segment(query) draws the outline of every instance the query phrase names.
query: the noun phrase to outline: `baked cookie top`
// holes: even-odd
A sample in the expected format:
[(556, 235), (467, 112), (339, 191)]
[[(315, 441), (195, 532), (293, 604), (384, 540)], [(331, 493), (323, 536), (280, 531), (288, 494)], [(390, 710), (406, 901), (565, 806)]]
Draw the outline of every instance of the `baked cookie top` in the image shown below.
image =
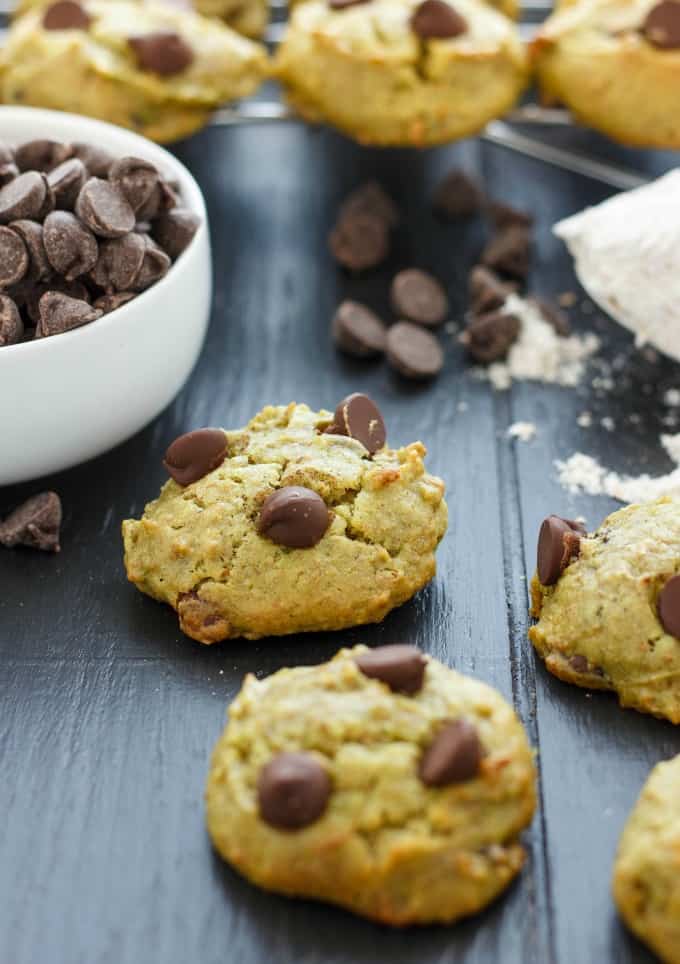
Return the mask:
[[(305, 405), (267, 406), (243, 429), (223, 432), (223, 458), (217, 466), (187, 485), (170, 480), (139, 521), (129, 520), (123, 524), (128, 576), (141, 590), (178, 608), (183, 630), (204, 643), (239, 635), (254, 636), (339, 627), (380, 620), (392, 607), (405, 601), (434, 575), (434, 551), (447, 526), (443, 482), (424, 471), (425, 446), (418, 442), (396, 450), (385, 446), (384, 426), (374, 434), (364, 412), (352, 407), (351, 424), (330, 430), (334, 415), (326, 411), (314, 412)], [(300, 499), (301, 512), (296, 514), (295, 499)]]
[[(636, 51), (680, 60), (680, 10), (674, 11), (678, 0), (578, 0), (578, 2), (562, 3), (559, 10), (543, 24), (534, 43), (534, 49), (540, 52), (547, 46), (558, 43), (566, 50), (572, 50), (584, 56), (591, 55), (601, 56)], [(677, 41), (674, 46), (667, 45), (674, 34)], [(669, 31), (668, 27), (673, 21), (678, 24)]]
[(561, 678), (587, 686), (612, 689), (618, 692), (622, 704), (680, 723), (680, 626), (674, 608), (680, 605), (680, 588), (674, 578), (680, 570), (680, 502), (666, 497), (655, 502), (629, 506), (610, 515), (593, 535), (587, 536), (575, 523), (545, 520), (539, 544), (539, 573), (532, 583), (533, 611), (539, 622), (529, 631), (532, 641), (546, 661), (547, 667)]
[[(329, 899), (390, 923), (452, 919), (480, 908), (514, 876), (523, 861), (516, 837), (532, 816), (535, 804), (535, 778), (532, 752), (514, 711), (495, 690), (407, 647), (341, 650), (328, 664), (282, 670), (261, 681), (250, 674), (229, 711), (229, 722), (214, 751), (207, 791), (208, 826), (219, 851), (260, 884), (289, 892)], [(286, 763), (294, 765), (297, 757), (301, 778), (297, 798), (286, 786)]]
[(614, 870), (613, 887), (615, 899), (622, 916), (634, 932), (649, 944), (666, 964), (680, 964), (680, 812), (678, 806), (680, 795), (680, 755), (672, 760), (658, 764), (653, 770), (630, 817), (621, 839)]

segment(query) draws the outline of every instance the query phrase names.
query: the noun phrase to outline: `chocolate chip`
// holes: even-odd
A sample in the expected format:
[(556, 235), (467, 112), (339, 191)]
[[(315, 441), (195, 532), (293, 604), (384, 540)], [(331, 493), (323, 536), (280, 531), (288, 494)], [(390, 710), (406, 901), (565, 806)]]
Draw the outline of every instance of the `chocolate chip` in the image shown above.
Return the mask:
[(329, 237), (329, 247), (333, 256), (338, 263), (352, 271), (362, 271), (376, 266), (385, 260), (389, 251), (389, 228), (383, 218), (372, 214), (359, 212), (340, 217)]
[(90, 178), (81, 189), (76, 202), (75, 211), (78, 216), (96, 235), (106, 238), (121, 237), (133, 230), (135, 223), (135, 215), (127, 200), (115, 186), (99, 178)]
[(36, 338), (48, 337), (61, 334), (89, 323), (101, 317), (102, 312), (94, 308), (88, 302), (70, 297), (58, 291), (49, 290), (40, 297), (39, 306), (40, 319), (36, 332)]
[(74, 206), (79, 193), (88, 178), (88, 173), (82, 161), (77, 158), (70, 158), (50, 171), (47, 176), (48, 183), (54, 195), (55, 205), (58, 209), (72, 210)]
[(576, 673), (583, 674), (587, 673), (589, 669), (589, 663), (586, 657), (580, 654), (576, 654), (569, 659), (569, 665)]
[(386, 429), (381, 413), (373, 401), (363, 393), (353, 393), (341, 401), (336, 408), (332, 426), (327, 430), (333, 434), (344, 435), (358, 440), (372, 456), (385, 445), (386, 437)]
[(45, 175), (37, 171), (29, 171), (19, 175), (0, 189), (0, 224), (6, 224), (19, 219), (29, 219), (40, 220), (53, 208), (53, 198), (49, 189)]
[(106, 179), (114, 162), (113, 156), (107, 151), (99, 146), (83, 142), (75, 142), (72, 146), (73, 156), (81, 160), (91, 177), (101, 178)]
[(370, 0), (328, 0), (329, 6), (331, 9), (340, 10), (368, 2)]
[(502, 307), (510, 294), (517, 290), (517, 285), (503, 282), (494, 272), (481, 265), (477, 265), (472, 269), (469, 279), (470, 307), (474, 314), (483, 314)]
[(45, 492), (32, 497), (15, 509), (0, 525), (0, 545), (10, 548), (20, 545), (42, 550), (56, 552), (60, 550), (59, 539), (62, 516), (61, 501), (55, 492)]
[(508, 227), (515, 226), (522, 227), (529, 230), (533, 225), (535, 219), (529, 212), (513, 207), (503, 202), (495, 201), (490, 201), (487, 207), (487, 212), (490, 219), (497, 229), (501, 230)]
[(384, 221), (388, 228), (396, 227), (400, 219), (400, 213), (395, 203), (378, 182), (370, 181), (357, 188), (348, 195), (341, 206), (338, 219), (359, 214), (366, 214), (379, 218)]
[(200, 224), (200, 220), (197, 215), (187, 209), (177, 207), (158, 217), (152, 227), (152, 234), (157, 243), (163, 248), (173, 261), (177, 259), (188, 246), (192, 240)]
[(470, 217), (479, 213), (484, 206), (485, 196), (477, 181), (461, 170), (455, 169), (449, 172), (437, 186), (432, 197), (432, 205), (435, 213), (448, 220)]
[(369, 678), (378, 680), (384, 683), (393, 691), (414, 694), (422, 688), (427, 660), (422, 653), (411, 645), (388, 645), (371, 650), (355, 657), (355, 661), (362, 673)]
[(671, 50), (680, 48), (680, 4), (675, 0), (663, 0), (650, 10), (642, 26), (642, 31), (646, 39), (654, 46), (660, 49)]
[(27, 273), (29, 265), (29, 255), (23, 240), (20, 235), (8, 227), (0, 226), (0, 288), (6, 288), (21, 281)]
[(423, 39), (439, 38), (444, 39), (457, 37), (467, 31), (468, 27), (467, 21), (449, 4), (441, 0), (423, 0), (415, 10), (410, 19), (410, 24), (413, 31)]
[(179, 200), (177, 195), (173, 189), (161, 178), (160, 178), (148, 198), (136, 213), (138, 221), (154, 221), (164, 213), (176, 207)]
[(130, 291), (140, 274), (146, 251), (146, 244), (142, 236), (134, 232), (130, 233), (120, 238), (103, 241), (99, 247), (99, 258), (91, 273), (91, 277), (95, 284), (109, 293), (120, 291)]
[(128, 156), (115, 161), (109, 172), (109, 181), (122, 193), (136, 214), (148, 202), (150, 197), (159, 186), (160, 176), (155, 166), (149, 162), (135, 157)]
[(11, 229), (22, 237), (29, 255), (29, 266), (25, 282), (44, 282), (50, 280), (53, 272), (44, 247), (43, 232), (43, 226), (36, 221), (25, 219), (14, 221), (10, 224)]
[(387, 329), (383, 322), (368, 308), (361, 304), (347, 299), (338, 306), (332, 321), (332, 334), (335, 344), (343, 351), (350, 355), (360, 358), (374, 357), (385, 351)]
[(505, 357), (518, 336), (521, 328), (521, 321), (514, 315), (500, 310), (474, 317), (460, 339), (467, 349), (469, 353), (476, 361), (487, 364)]
[(680, 575), (675, 575), (666, 582), (659, 594), (657, 604), (659, 619), (666, 633), (680, 639)]
[(90, 303), (91, 299), (89, 292), (80, 281), (67, 282), (60, 278), (54, 277), (47, 282), (38, 283), (25, 281), (10, 289), (8, 293), (24, 311), (30, 321), (37, 326), (40, 321), (40, 313), (39, 306), (41, 297), (49, 291), (59, 292), (77, 300)]
[(15, 302), (8, 295), (0, 294), (0, 347), (4, 347), (20, 343), (23, 339), (24, 329), (19, 310)]
[(171, 31), (159, 31), (142, 35), (129, 37), (128, 42), (134, 53), (140, 69), (156, 73), (162, 76), (171, 76), (182, 72), (193, 63), (194, 57), (192, 49), (180, 35)]
[(108, 314), (132, 300), (137, 296), (132, 292), (119, 292), (119, 293), (104, 295), (96, 299), (93, 303), (93, 307), (100, 310), (105, 314)]
[(524, 281), (529, 273), (531, 240), (530, 232), (524, 227), (515, 225), (503, 229), (490, 240), (482, 254), (482, 261), (484, 265), (503, 274)]
[(580, 554), (580, 537), (587, 534), (581, 523), (552, 515), (543, 520), (539, 535), (537, 554), (537, 570), (540, 583), (545, 586), (554, 585), (570, 562)]
[(170, 257), (147, 235), (136, 235), (141, 238), (144, 245), (144, 253), (141, 268), (134, 282), (130, 286), (133, 291), (140, 292), (158, 282), (168, 271), (171, 265)]
[(48, 7), (43, 16), (43, 28), (49, 31), (68, 30), (72, 29), (87, 30), (93, 20), (76, 0), (59, 0)]
[(14, 159), (14, 153), (12, 149), (0, 141), (0, 187), (12, 180), (18, 175), (19, 171)]
[(532, 295), (528, 300), (536, 306), (547, 323), (551, 325), (556, 333), (562, 337), (567, 337), (570, 333), (570, 324), (568, 319), (564, 312), (554, 303), (546, 299)]
[(97, 262), (99, 253), (97, 241), (93, 233), (72, 214), (65, 211), (55, 211), (46, 218), (43, 227), (43, 241), (46, 253), (52, 267), (68, 281), (72, 281), (93, 269)]
[(279, 830), (295, 830), (312, 824), (324, 813), (331, 793), (331, 781), (325, 769), (311, 754), (300, 752), (284, 752), (278, 754), (263, 767), (258, 777), (257, 792), (260, 816), (266, 822)]
[(446, 722), (424, 753), (420, 761), (419, 774), (421, 781), (429, 786), (439, 787), (471, 780), (479, 774), (483, 751), (476, 727), (465, 719)]
[(437, 326), (445, 320), (449, 308), (447, 296), (443, 288), (435, 278), (423, 271), (414, 268), (400, 271), (393, 280), (390, 293), (392, 306), (398, 316), (428, 327)]
[(186, 486), (202, 478), (222, 464), (228, 453), (227, 435), (220, 429), (203, 428), (181, 435), (167, 449), (163, 463), (170, 476), (181, 486)]
[(46, 139), (37, 139), (23, 144), (16, 148), (14, 156), (15, 162), (21, 172), (36, 171), (47, 173), (71, 157), (73, 153), (72, 145)]
[(331, 515), (323, 499), (313, 490), (299, 486), (285, 486), (268, 495), (262, 506), (258, 522), (259, 533), (277, 544), (291, 548), (309, 548), (314, 546), (320, 541), (327, 530), (331, 520)]
[(431, 332), (409, 322), (399, 322), (390, 327), (387, 334), (387, 359), (391, 366), (404, 377), (417, 380), (431, 378), (440, 372), (444, 362), (444, 356), (440, 343)]

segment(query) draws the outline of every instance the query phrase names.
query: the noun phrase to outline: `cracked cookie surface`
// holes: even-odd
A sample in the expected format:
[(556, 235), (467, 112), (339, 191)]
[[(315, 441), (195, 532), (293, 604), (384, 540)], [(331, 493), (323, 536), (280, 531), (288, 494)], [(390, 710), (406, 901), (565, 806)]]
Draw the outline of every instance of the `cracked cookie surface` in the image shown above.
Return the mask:
[[(357, 662), (366, 647), (340, 651), (328, 664), (282, 670), (261, 681), (250, 674), (229, 711), (229, 722), (214, 751), (207, 787), (207, 826), (218, 852), (258, 886), (293, 896), (304, 896), (330, 901), (389, 925), (451, 921), (478, 911), (499, 895), (521, 869), (525, 854), (518, 835), (530, 821), (535, 807), (534, 759), (521, 724), (509, 704), (491, 687), (458, 673), (427, 657), (421, 689), (411, 695), (392, 691), (386, 683), (363, 674)], [(279, 830), (267, 823), (259, 811), (258, 784), (262, 770), (279, 754), (305, 753), (325, 770), (331, 787), (324, 813), (299, 830)], [(476, 730), (483, 752), (477, 776), (444, 786), (427, 786), (419, 774), (419, 762), (444, 722), (463, 719)]]
[[(170, 479), (157, 500), (147, 506), (142, 519), (124, 521), (125, 563), (129, 579), (143, 592), (176, 608), (184, 633), (207, 644), (238, 636), (253, 637), (333, 629), (380, 621), (390, 610), (406, 601), (435, 575), (434, 552), (448, 525), (443, 482), (424, 471), (425, 448), (418, 442), (397, 450), (385, 447), (371, 457), (362, 444), (351, 437), (322, 433), (332, 420), (331, 412), (312, 412), (306, 405), (266, 407), (244, 429), (226, 432), (229, 456), (219, 467), (185, 488)], [(320, 541), (311, 548), (293, 549), (278, 545), (259, 533), (257, 523), (264, 499), (283, 486), (303, 486), (319, 494), (331, 511), (330, 525)]]
[(526, 53), (513, 23), (480, 0), (458, 0), (452, 5), (467, 27), (456, 37), (422, 40), (411, 27), (411, 18), (419, 4), (418, 0), (375, 0), (334, 12), (324, 0), (311, 0), (295, 7), (277, 56), (276, 70), (294, 107), (309, 121), (330, 123), (361, 142), (385, 145), (422, 145), (442, 143), (472, 134), (511, 107), (527, 82), (528, 70)]
[(680, 964), (680, 813), (677, 806), (680, 795), (680, 755), (671, 760), (657, 765), (653, 770), (629, 819), (621, 839), (614, 869), (613, 888), (615, 900), (623, 918), (631, 929), (657, 953), (666, 964)]
[(593, 535), (581, 538), (579, 556), (571, 561), (553, 586), (542, 586), (536, 575), (532, 583), (533, 614), (539, 621), (530, 630), (530, 638), (550, 672), (567, 682), (590, 688), (615, 690), (622, 705), (680, 723), (680, 640), (666, 631), (659, 617), (658, 602), (660, 591), (680, 569), (680, 501), (664, 498), (655, 502), (629, 506), (610, 515)]

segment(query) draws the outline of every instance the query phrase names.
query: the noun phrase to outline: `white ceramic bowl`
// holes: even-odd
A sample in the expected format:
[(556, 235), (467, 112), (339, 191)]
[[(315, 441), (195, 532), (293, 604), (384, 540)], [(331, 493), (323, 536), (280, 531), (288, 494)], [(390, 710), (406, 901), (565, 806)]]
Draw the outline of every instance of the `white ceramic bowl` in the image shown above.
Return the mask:
[(86, 326), (64, 334), (19, 345), (0, 348), (0, 486), (25, 481), (78, 464), (109, 449), (136, 433), (168, 405), (187, 379), (197, 359), (206, 332), (211, 303), (212, 283), (209, 233), (204, 199), (193, 177), (170, 153), (138, 135), (105, 123), (75, 115), (24, 107), (0, 107), (0, 139), (13, 145), (39, 137), (65, 141), (91, 141), (117, 156), (134, 155), (153, 161), (163, 173), (180, 184), (183, 205), (195, 212), (203, 221), (191, 243), (161, 281), (124, 306)]

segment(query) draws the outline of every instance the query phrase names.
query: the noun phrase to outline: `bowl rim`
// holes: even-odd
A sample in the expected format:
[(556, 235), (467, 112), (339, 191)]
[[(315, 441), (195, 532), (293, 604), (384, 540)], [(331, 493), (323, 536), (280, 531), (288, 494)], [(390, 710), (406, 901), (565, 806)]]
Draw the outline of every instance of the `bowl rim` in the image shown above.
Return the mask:
[[(198, 230), (187, 247), (171, 265), (166, 275), (158, 282), (137, 295), (134, 299), (89, 324), (58, 335), (60, 344), (65, 347), (68, 342), (83, 336), (88, 332), (94, 337), (120, 320), (120, 316), (144, 308), (144, 303), (158, 293), (158, 289), (173, 283), (177, 269), (193, 252), (201, 242), (201, 238), (209, 231), (207, 210), (204, 197), (197, 182), (187, 167), (162, 146), (133, 131), (110, 123), (82, 115), (27, 106), (0, 106), (0, 138), (12, 144), (14, 140), (13, 134), (5, 130), (13, 124), (21, 123), (40, 131), (47, 138), (97, 142), (111, 139), (129, 141), (130, 154), (148, 159), (161, 166), (164, 173), (169, 172), (180, 181), (182, 205), (197, 214), (201, 220)], [(44, 351), (51, 337), (0, 347), (0, 366), (3, 359)]]

